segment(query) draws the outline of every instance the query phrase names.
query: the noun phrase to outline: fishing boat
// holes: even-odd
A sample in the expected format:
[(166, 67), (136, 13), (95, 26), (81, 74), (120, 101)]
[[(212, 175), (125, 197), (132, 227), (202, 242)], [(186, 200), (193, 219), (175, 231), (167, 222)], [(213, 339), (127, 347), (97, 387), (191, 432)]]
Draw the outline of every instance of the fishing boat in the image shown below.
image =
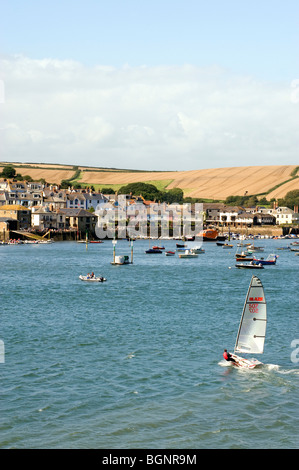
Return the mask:
[(257, 259), (257, 258), (254, 257), (252, 263), (254, 264), (271, 265), (275, 265), (277, 260), (278, 256), (274, 254), (270, 254), (266, 259), (262, 258)]
[(197, 258), (198, 256), (198, 254), (194, 253), (190, 250), (185, 250), (185, 252), (181, 254), (179, 254), (179, 258)]
[(166, 251), (165, 254), (167, 256), (174, 256), (175, 255), (175, 251)]
[(264, 269), (264, 267), (261, 263), (257, 264), (253, 264), (253, 261), (252, 261), (248, 263), (241, 262), (243, 263), (237, 264), (235, 266), (236, 268), (243, 269)]
[(232, 366), (249, 369), (253, 369), (258, 366), (262, 365), (262, 362), (255, 359), (246, 359), (237, 355), (236, 353), (253, 354), (262, 354), (264, 350), (264, 345), (266, 332), (267, 316), (267, 306), (265, 298), (264, 289), (261, 281), (257, 276), (252, 276), (245, 301), (242, 313), (233, 354), (230, 352), (231, 356), (235, 362), (232, 362)]
[(92, 282), (102, 282), (106, 281), (106, 278), (102, 277), (103, 276), (97, 277), (93, 276), (93, 277), (87, 275), (87, 276), (80, 275), (79, 278), (80, 279), (83, 281)]

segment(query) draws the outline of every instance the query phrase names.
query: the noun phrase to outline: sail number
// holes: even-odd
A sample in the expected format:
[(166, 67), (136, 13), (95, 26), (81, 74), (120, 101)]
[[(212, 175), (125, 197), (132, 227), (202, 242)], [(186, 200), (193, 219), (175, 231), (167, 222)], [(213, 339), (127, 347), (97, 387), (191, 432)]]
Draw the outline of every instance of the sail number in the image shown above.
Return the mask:
[(250, 304), (249, 305), (249, 312), (252, 313), (258, 313), (258, 304), (254, 303)]

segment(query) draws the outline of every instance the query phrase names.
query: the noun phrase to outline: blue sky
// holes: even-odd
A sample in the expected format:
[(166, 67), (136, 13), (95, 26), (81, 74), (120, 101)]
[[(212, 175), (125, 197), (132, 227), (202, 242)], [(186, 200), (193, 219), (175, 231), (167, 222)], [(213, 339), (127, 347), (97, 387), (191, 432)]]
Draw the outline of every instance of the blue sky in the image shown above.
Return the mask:
[[(2, 66), (1, 71), (5, 87), (4, 117), (1, 128), (4, 132), (4, 158), (13, 160), (18, 157), (30, 161), (38, 158), (69, 163), (73, 155), (74, 163), (103, 164), (100, 158), (107, 158), (112, 166), (140, 167), (140, 152), (161, 169), (194, 169), (206, 167), (210, 155), (211, 166), (236, 166), (238, 161), (237, 141), (245, 163), (259, 161), (263, 164), (279, 164), (282, 157), (291, 165), (297, 157), (295, 148), (298, 143), (295, 126), (299, 105), (290, 98), (293, 85), (299, 77), (298, 63), (299, 27), (299, 2), (294, 0), (250, 1), (153, 0), (149, 2), (133, 0), (72, 0), (49, 1), (33, 0), (9, 0), (1, 3), (0, 33)], [(61, 95), (67, 75), (76, 106), (81, 99), (82, 108), (74, 107), (73, 112), (81, 113), (81, 128), (79, 118), (68, 130), (64, 129), (59, 142), (59, 129), (54, 129), (50, 99)], [(91, 76), (97, 85), (98, 109), (89, 99), (84, 102), (82, 92), (89, 93)], [(47, 108), (37, 109), (38, 95), (32, 91), (34, 87), (48, 104)], [(242, 116), (243, 128), (239, 127), (240, 113), (233, 118), (233, 111), (244, 105)], [(159, 107), (157, 120), (166, 130), (155, 129), (154, 107)], [(182, 133), (179, 142), (168, 134), (176, 127)], [(82, 143), (70, 135), (80, 128), (82, 132)], [(211, 116), (214, 112), (216, 122), (227, 120), (227, 127), (216, 126)], [(94, 129), (91, 137), (82, 131), (84, 124)], [(165, 95), (166, 82), (173, 92), (166, 102)], [(68, 109), (62, 107), (59, 112), (68, 114), (74, 105), (68, 101)], [(27, 79), (22, 88), (22, 74), (32, 77), (31, 87)], [(234, 149), (227, 141), (227, 134), (234, 136)], [(234, 89), (235, 93), (229, 104), (225, 98)], [(122, 95), (114, 92), (122, 80)], [(284, 120), (290, 119), (289, 124), (279, 121), (279, 108)], [(109, 68), (111, 72), (111, 89), (106, 75)], [(150, 98), (141, 106), (143, 92)], [(24, 106), (30, 114), (29, 122), (25, 120)], [(263, 130), (260, 112), (268, 124)], [(105, 90), (105, 101), (100, 91), (102, 84)], [(287, 132), (289, 142), (285, 144), (283, 136)], [(131, 96), (131, 105), (123, 98)], [(51, 108), (51, 125), (47, 112)], [(200, 141), (195, 138), (196, 133), (203, 137)], [(61, 106), (67, 102), (65, 94)], [(204, 126), (204, 121), (210, 123), (210, 127)], [(276, 120), (270, 125), (274, 113)], [(116, 105), (121, 96), (120, 108)], [(140, 104), (137, 109), (136, 98)]]
[(51, 58), (62, 59), (72, 59), (90, 66), (101, 64), (119, 67), (127, 63), (131, 66), (182, 65), (186, 63), (199, 66), (218, 65), (239, 73), (243, 73), (270, 80), (291, 79), (298, 76), (299, 14), (299, 2), (295, 0), (258, 0), (245, 1), (227, 0), (212, 0), (208, 1), (194, 0), (108, 0), (55, 0), (51, 1), (39, 0), (7, 0), (1, 4), (1, 35), (3, 52), (11, 54), (21, 53), (35, 59)]

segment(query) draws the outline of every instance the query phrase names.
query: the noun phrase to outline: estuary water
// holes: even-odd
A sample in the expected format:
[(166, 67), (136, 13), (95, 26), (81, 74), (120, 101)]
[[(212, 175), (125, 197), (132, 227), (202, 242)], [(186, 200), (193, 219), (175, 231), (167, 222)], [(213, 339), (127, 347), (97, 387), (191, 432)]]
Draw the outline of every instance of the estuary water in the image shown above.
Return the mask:
[[(179, 259), (178, 254), (169, 258), (162, 254), (144, 254), (149, 245), (148, 241), (137, 240), (134, 244), (134, 264), (125, 266), (112, 266), (113, 250), (111, 241), (88, 245), (71, 242), (57, 242), (46, 245), (0, 246), (1, 313), (0, 338), (5, 347), (4, 363), (0, 363), (0, 448), (181, 449), (262, 448), (299, 448), (299, 355), (294, 346), (295, 339), (299, 348), (298, 313), (298, 279), (299, 257), (293, 252), (276, 250), (290, 244), (290, 240), (257, 240), (256, 244), (265, 248), (264, 257), (273, 252), (279, 255), (276, 266), (267, 266), (261, 271), (235, 269), (236, 240), (233, 249), (224, 249), (213, 243), (204, 243), (205, 252), (194, 259)], [(268, 319), (265, 352), (259, 359), (265, 364), (261, 369), (250, 371), (235, 369), (222, 359), (223, 349), (233, 350), (245, 297), (253, 273), (262, 280), (268, 305)], [(85, 283), (78, 276), (92, 271), (107, 278), (106, 283)], [(118, 241), (115, 254), (130, 254), (130, 242)], [(175, 240), (162, 241), (166, 249), (175, 249)]]

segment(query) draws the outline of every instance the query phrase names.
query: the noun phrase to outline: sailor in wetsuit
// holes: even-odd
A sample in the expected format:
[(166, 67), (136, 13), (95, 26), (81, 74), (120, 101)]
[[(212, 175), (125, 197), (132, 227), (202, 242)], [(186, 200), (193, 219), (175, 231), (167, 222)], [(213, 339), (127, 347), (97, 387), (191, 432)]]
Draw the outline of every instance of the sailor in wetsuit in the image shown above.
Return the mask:
[(236, 362), (235, 359), (233, 359), (231, 355), (227, 350), (228, 349), (224, 349), (224, 351), (223, 356), (225, 360), (233, 362)]

